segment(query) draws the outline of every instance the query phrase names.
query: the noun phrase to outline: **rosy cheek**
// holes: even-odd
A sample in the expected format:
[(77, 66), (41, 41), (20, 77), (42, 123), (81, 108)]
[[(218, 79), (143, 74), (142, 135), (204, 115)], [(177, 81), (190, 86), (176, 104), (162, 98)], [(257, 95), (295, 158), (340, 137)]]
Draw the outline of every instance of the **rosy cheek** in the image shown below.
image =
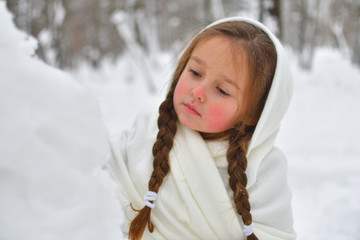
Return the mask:
[(209, 117), (208, 126), (210, 127), (217, 130), (219, 129), (220, 130), (225, 127), (226, 122), (225, 118), (227, 117), (223, 115), (225, 114), (225, 112), (222, 106), (212, 106), (208, 108), (208, 112), (210, 119)]
[(185, 89), (185, 87), (183, 83), (182, 82), (178, 82), (178, 84), (176, 86), (175, 92), (179, 94), (184, 93)]
[(178, 95), (182, 95), (186, 92), (187, 88), (187, 85), (185, 81), (181, 81), (183, 80), (180, 78), (177, 84), (175, 89), (175, 93), (173, 94), (180, 96)]

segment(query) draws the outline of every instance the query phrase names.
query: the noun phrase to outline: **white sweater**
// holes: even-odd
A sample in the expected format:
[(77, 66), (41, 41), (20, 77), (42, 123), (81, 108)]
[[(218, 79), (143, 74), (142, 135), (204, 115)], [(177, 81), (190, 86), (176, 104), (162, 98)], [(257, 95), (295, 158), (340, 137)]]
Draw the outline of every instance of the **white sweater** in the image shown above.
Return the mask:
[[(147, 228), (142, 239), (188, 239), (220, 239), (224, 240), (245, 239), (242, 229), (243, 222), (233, 206), (232, 193), (228, 185), (226, 152), (228, 144), (226, 141), (218, 142), (205, 142), (198, 133), (178, 124), (178, 130), (174, 139), (174, 145), (170, 153), (170, 173), (166, 176), (155, 201), (156, 207), (152, 210), (151, 219), (155, 228), (153, 233), (149, 233)], [(221, 21), (247, 21), (263, 29), (274, 42), (278, 54), (277, 67), (270, 92), (267, 101), (252, 138), (249, 144), (247, 153), (248, 165), (246, 172), (248, 179), (247, 187), (255, 229), (255, 233), (259, 239), (295, 239), (295, 234), (293, 228), (291, 205), (291, 194), (287, 184), (287, 166), (285, 157), (274, 145), (280, 122), (286, 111), (290, 101), (292, 90), (291, 77), (288, 64), (283, 49), (277, 39), (261, 24), (245, 18), (232, 18)], [(153, 114), (139, 117), (131, 129), (113, 137), (111, 142), (112, 150), (112, 156), (108, 163), (108, 168), (114, 178), (120, 185), (119, 198), (126, 214), (123, 230), (126, 235), (129, 227), (129, 221), (135, 216), (129, 205), (131, 202), (135, 208), (140, 209), (144, 206), (143, 197), (148, 190), (148, 183), (152, 170), (152, 148), (158, 131), (156, 123), (158, 115)]]

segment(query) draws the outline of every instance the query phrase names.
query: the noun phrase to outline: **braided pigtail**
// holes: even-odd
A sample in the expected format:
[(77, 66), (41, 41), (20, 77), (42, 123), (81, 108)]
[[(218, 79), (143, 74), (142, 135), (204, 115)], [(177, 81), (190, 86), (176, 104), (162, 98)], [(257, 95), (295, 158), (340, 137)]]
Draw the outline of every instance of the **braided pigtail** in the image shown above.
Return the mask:
[[(153, 146), (152, 152), (154, 157), (153, 166), (153, 171), (148, 186), (149, 191), (157, 193), (165, 177), (170, 170), (169, 161), (169, 153), (173, 145), (173, 141), (177, 128), (176, 124), (177, 116), (173, 107), (173, 95), (175, 86), (172, 86), (165, 101), (160, 106), (159, 111), (158, 126), (159, 130), (157, 136), (156, 142)], [(136, 217), (131, 221), (129, 232), (129, 239), (133, 240), (137, 240), (141, 238), (145, 230), (146, 224), (150, 232), (153, 232), (153, 225), (150, 218), (151, 216), (151, 207), (147, 205), (140, 210), (136, 210), (131, 206), (134, 211), (138, 212)]]
[(229, 180), (229, 184), (233, 192), (233, 199), (235, 203), (235, 207), (238, 213), (240, 214), (245, 225), (243, 230), (245, 235), (247, 236), (247, 240), (256, 240), (258, 239), (253, 232), (252, 227), (252, 217), (250, 211), (249, 195), (246, 189), (247, 181), (247, 177), (245, 172), (247, 167), (247, 160), (246, 156), (247, 144), (250, 139), (255, 128), (254, 126), (242, 126), (239, 123), (240, 127), (235, 129), (232, 135), (229, 140), (229, 147), (227, 152), (228, 168)]
[[(232, 130), (221, 133), (202, 133), (203, 139), (217, 139), (230, 136), (229, 143), (229, 148), (227, 152), (229, 183), (234, 194), (233, 198), (236, 210), (241, 216), (244, 223), (244, 227), (243, 231), (248, 240), (256, 240), (257, 238), (253, 232), (252, 217), (250, 211), (249, 195), (246, 189), (247, 181), (247, 177), (245, 172), (247, 167), (247, 160), (246, 155), (247, 149), (247, 145), (252, 135), (265, 103), (272, 81), (275, 69), (277, 56), (275, 48), (268, 35), (260, 29), (249, 23), (238, 21), (226, 22), (211, 26), (203, 30), (195, 37), (182, 55), (175, 70), (171, 86), (168, 94), (165, 100), (161, 105), (159, 109), (158, 127), (159, 129), (156, 141), (153, 147), (153, 170), (148, 185), (148, 189), (150, 194), (145, 196), (145, 202), (146, 206), (140, 210), (133, 209), (137, 214), (130, 225), (129, 234), (129, 239), (134, 240), (139, 240), (142, 236), (147, 225), (150, 232), (153, 232), (154, 228), (150, 218), (154, 200), (165, 177), (168, 173), (170, 169), (169, 160), (169, 153), (172, 147), (177, 128), (176, 126), (177, 118), (173, 102), (173, 97), (176, 85), (194, 49), (198, 43), (215, 36), (225, 36), (232, 41), (234, 57), (235, 61), (242, 60), (244, 53), (248, 62), (249, 78), (249, 85), (246, 90), (247, 97), (242, 104), (248, 105), (245, 109), (243, 115), (239, 120), (244, 122), (244, 124), (239, 123)], [(254, 125), (249, 127), (245, 124)]]

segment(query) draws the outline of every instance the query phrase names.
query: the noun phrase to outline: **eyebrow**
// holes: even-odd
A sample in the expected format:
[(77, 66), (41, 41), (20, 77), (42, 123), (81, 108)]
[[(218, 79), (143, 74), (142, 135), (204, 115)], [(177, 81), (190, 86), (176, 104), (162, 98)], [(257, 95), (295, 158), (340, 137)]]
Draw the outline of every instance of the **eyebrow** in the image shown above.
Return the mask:
[(196, 56), (192, 55), (191, 55), (189, 60), (193, 60), (198, 63), (205, 66), (206, 68), (207, 65), (205, 61), (204, 61), (200, 58)]
[[(235, 82), (227, 77), (226, 75), (222, 74), (221, 73), (221, 77), (228, 83), (236, 88), (237, 90), (241, 91), (241, 90), (237, 84), (235, 84)], [(190, 60), (192, 60), (198, 63), (199, 64), (204, 66), (207, 67), (207, 63), (200, 58), (196, 56), (192, 55), (191, 55), (189, 59)]]
[(237, 90), (241, 91), (241, 90), (238, 85), (234, 83), (235, 82), (231, 80), (225, 76), (223, 76), (225, 81), (237, 89)]

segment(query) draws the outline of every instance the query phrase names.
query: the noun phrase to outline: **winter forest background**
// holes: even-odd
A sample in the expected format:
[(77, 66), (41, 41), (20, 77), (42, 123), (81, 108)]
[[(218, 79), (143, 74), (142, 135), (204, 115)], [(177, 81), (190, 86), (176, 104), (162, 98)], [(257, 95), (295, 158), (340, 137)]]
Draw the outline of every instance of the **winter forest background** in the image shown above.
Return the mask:
[[(289, 183), (293, 191), (295, 228), (300, 240), (319, 240), (323, 239), (352, 240), (360, 239), (360, 26), (360, 0), (259, 0), (255, 1), (237, 0), (117, 0), (8, 0), (0, 2), (0, 113), (0, 240), (47, 239), (122, 239), (118, 227), (121, 214), (112, 194), (115, 187), (101, 170), (102, 158), (106, 153), (106, 131), (111, 135), (130, 126), (137, 115), (155, 109), (162, 100), (175, 63), (185, 43), (200, 29), (214, 20), (229, 16), (248, 16), (264, 22), (281, 40), (288, 52), (294, 79), (294, 95), (292, 104), (282, 126), (277, 143), (289, 159)], [(95, 109), (100, 105), (101, 117)], [(99, 119), (105, 122), (105, 131)], [(13, 22), (22, 33), (14, 29)]]
[(360, 4), (359, 0), (297, 0), (293, 1), (267, 0), (250, 1), (246, 0), (202, 0), (198, 1), (190, 0), (181, 1), (171, 0), (79, 0), (75, 1), (63, 0), (44, 1), (40, 0), (7, 0), (7, 6), (15, 16), (15, 22), (18, 27), (39, 40), (39, 47), (36, 54), (46, 62), (62, 69), (77, 68), (81, 63), (85, 62), (97, 68), (106, 58), (114, 61), (125, 54), (133, 55), (139, 58), (133, 60), (138, 61), (145, 57), (147, 61), (155, 61), (158, 52), (172, 52), (178, 50), (181, 43), (195, 31), (217, 19), (236, 15), (253, 17), (267, 24), (278, 36), (282, 41), (297, 53), (301, 66), (310, 69), (316, 48), (322, 46), (328, 46), (338, 49), (345, 54), (356, 64), (360, 67)]

